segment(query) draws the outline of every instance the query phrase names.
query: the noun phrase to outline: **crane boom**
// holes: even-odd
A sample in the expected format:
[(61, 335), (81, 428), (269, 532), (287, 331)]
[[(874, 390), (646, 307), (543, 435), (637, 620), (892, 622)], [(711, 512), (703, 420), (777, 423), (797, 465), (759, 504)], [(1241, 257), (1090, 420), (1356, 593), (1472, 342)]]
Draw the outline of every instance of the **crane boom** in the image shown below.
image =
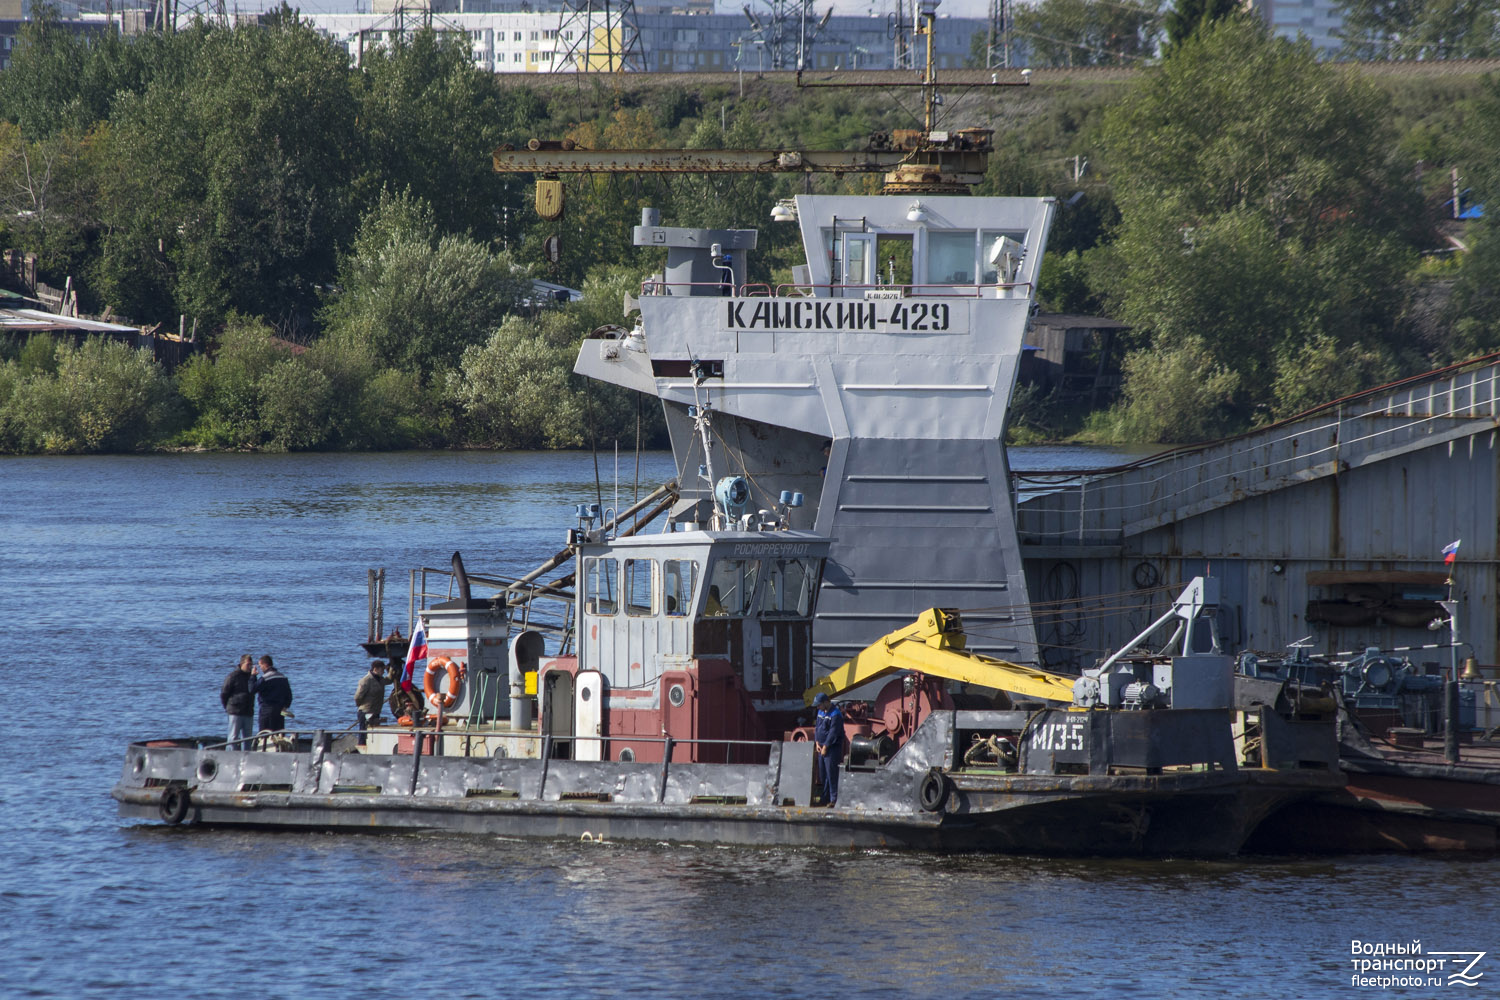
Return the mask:
[(534, 142), (540, 149), (496, 149), (491, 156), (495, 172), (537, 173), (541, 175), (611, 173), (884, 173), (892, 191), (962, 191), (983, 180), (991, 142), (988, 130), (966, 130), (959, 132), (877, 134), (871, 148), (854, 151), (806, 151), (722, 149), (682, 149), (597, 150), (550, 148), (553, 144)]
[(914, 624), (883, 636), (804, 692), (804, 701), (810, 705), (815, 695), (822, 692), (835, 696), (883, 676), (907, 670), (1004, 691), (1026, 697), (1072, 703), (1074, 679), (966, 651), (966, 637), (958, 611), (933, 608), (922, 613)]

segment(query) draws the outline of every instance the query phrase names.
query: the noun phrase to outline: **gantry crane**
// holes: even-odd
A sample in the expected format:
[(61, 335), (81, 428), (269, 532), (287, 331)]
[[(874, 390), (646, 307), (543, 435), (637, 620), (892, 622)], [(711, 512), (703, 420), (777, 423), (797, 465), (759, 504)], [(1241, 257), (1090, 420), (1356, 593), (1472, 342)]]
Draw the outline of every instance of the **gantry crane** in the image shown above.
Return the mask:
[[(922, 0), (915, 33), (926, 37), (926, 64), (920, 82), (889, 84), (846, 84), (825, 80), (804, 82), (801, 69), (796, 73), (798, 87), (841, 86), (913, 86), (923, 88), (924, 128), (873, 133), (864, 150), (842, 152), (726, 149), (708, 150), (623, 149), (607, 150), (579, 149), (573, 142), (532, 139), (524, 149), (501, 147), (491, 155), (494, 171), (540, 174), (536, 199), (538, 213), (549, 220), (561, 217), (563, 202), (560, 174), (627, 173), (885, 173), (884, 193), (962, 193), (983, 179), (989, 153), (993, 150), (993, 130), (978, 128), (938, 130), (936, 110), (941, 105), (935, 69), (934, 38), (938, 0)], [(1002, 81), (996, 73), (987, 86), (1027, 86), (1029, 70)]]

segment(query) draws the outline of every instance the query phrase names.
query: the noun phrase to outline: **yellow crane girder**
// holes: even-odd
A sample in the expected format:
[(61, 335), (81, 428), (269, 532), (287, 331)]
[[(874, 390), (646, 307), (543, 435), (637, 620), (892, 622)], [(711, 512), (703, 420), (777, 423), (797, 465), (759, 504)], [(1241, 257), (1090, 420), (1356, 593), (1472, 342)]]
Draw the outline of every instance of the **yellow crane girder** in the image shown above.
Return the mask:
[(883, 636), (804, 692), (804, 702), (810, 705), (818, 693), (828, 693), (831, 698), (878, 678), (908, 670), (1033, 698), (1071, 703), (1075, 678), (1059, 675), (966, 651), (961, 617), (957, 611), (933, 608), (923, 612), (914, 624)]

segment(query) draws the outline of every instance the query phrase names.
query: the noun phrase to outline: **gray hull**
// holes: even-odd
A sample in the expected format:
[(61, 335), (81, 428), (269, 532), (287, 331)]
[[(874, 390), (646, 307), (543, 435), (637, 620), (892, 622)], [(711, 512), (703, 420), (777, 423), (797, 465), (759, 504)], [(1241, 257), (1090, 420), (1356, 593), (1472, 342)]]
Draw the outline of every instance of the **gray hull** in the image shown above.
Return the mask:
[[(409, 797), (279, 793), (241, 794), (190, 790), (188, 810), (179, 822), (210, 827), (254, 827), (349, 832), (432, 831), (528, 838), (668, 842), (858, 849), (874, 848), (1067, 856), (1216, 857), (1236, 854), (1263, 820), (1281, 808), (1329, 785), (1304, 774), (1295, 782), (1203, 781), (1171, 779), (1022, 779), (1013, 785), (958, 789), (944, 812), (891, 813), (859, 806), (829, 808), (548, 801), (502, 801), (435, 796)], [(164, 790), (117, 786), (113, 793), (123, 818), (161, 822)]]
[(844, 772), (838, 807), (812, 807), (810, 743), (772, 743), (766, 764), (654, 764), (388, 755), (329, 752), (234, 752), (185, 740), (132, 745), (114, 795), (124, 818), (213, 827), (261, 827), (355, 832), (427, 830), (512, 837), (690, 842), (760, 846), (903, 849), (1106, 856), (1223, 856), (1235, 854), (1262, 823), (1281, 808), (1338, 787), (1341, 779), (1325, 771), (1181, 770), (1161, 774), (1095, 775), (1018, 774), (989, 769), (942, 769), (937, 755), (923, 756), (938, 740), (918, 738), (887, 764)]

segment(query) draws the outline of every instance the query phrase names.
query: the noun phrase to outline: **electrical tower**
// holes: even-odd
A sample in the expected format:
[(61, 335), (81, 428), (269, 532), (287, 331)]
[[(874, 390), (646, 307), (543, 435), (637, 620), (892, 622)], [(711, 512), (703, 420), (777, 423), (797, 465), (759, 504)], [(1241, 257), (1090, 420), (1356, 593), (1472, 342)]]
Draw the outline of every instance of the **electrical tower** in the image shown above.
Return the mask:
[(814, 9), (815, 0), (759, 0), (760, 10), (758, 14), (746, 3), (743, 9), (752, 29), (751, 36), (754, 44), (762, 48), (770, 62), (770, 70), (800, 70), (811, 67), (811, 55), (816, 39), (826, 27), (833, 13), (831, 6), (818, 18)]
[(988, 32), (986, 50), (986, 68), (1009, 68), (1011, 64), (1012, 40), (1012, 0), (990, 0)]
[(892, 13), (888, 15), (888, 36), (893, 42), (893, 61), (892, 68), (899, 70), (913, 69), (915, 64), (915, 48), (912, 37), (912, 21), (908, 19), (906, 8), (907, 0), (894, 0)]
[(555, 41), (552, 72), (645, 72), (647, 68), (646, 56), (641, 39), (633, 0), (569, 0), (562, 8)]

